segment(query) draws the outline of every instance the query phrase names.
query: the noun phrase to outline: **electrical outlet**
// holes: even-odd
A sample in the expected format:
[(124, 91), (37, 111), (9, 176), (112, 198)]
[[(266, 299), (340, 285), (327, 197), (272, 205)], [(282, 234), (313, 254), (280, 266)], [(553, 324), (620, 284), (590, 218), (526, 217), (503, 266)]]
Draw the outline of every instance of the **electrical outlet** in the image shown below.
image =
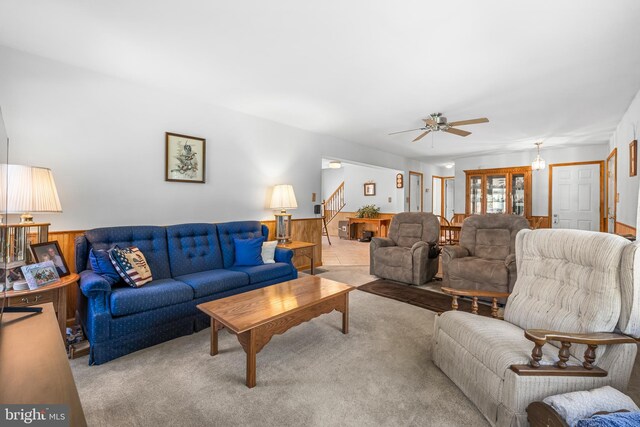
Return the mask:
[(388, 197), (388, 203), (391, 203), (392, 201), (392, 197)]

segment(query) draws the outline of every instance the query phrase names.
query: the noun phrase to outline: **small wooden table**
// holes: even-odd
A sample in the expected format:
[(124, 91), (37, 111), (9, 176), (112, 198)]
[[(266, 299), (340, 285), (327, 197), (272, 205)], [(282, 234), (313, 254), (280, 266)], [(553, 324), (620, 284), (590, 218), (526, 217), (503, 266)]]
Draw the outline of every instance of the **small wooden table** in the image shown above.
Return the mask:
[[(61, 277), (59, 281), (39, 288), (34, 290), (17, 291), (13, 290), (7, 292), (6, 296), (8, 299), (8, 306), (13, 307), (24, 307), (51, 302), (55, 309), (59, 326), (63, 339), (66, 339), (67, 286), (77, 282), (80, 276), (74, 272), (66, 276)], [(0, 292), (0, 303), (4, 295)]]
[(273, 335), (282, 334), (291, 328), (321, 315), (336, 310), (342, 313), (342, 333), (348, 334), (348, 295), (355, 287), (316, 276), (307, 276), (297, 279), (201, 304), (196, 306), (211, 317), (211, 356), (218, 354), (218, 330), (224, 326), (236, 335), (247, 356), (246, 375), (246, 387), (253, 388), (256, 384), (256, 355), (271, 339)]
[[(57, 336), (58, 324), (52, 303), (41, 305), (43, 309), (42, 313), (3, 313), (0, 335), (0, 378), (2, 382), (0, 389), (0, 403), (5, 404), (19, 404), (25, 406), (62, 404), (67, 405), (70, 412), (66, 414), (70, 426), (83, 426), (87, 425), (64, 345)], [(37, 422), (32, 425), (43, 424)]]
[(378, 237), (388, 237), (388, 230), (390, 225), (391, 219), (387, 218), (386, 219), (380, 218), (364, 218), (348, 217), (349, 225), (349, 239), (353, 240), (351, 232), (351, 226), (354, 224), (374, 224), (376, 227), (376, 232), (378, 233)]
[(297, 241), (293, 241), (289, 243), (282, 243), (277, 245), (278, 248), (291, 249), (294, 253), (294, 255), (300, 255), (305, 256), (309, 258), (311, 263), (310, 272), (311, 275), (314, 275), (314, 263), (315, 265), (314, 257), (314, 253), (316, 244), (311, 242)]

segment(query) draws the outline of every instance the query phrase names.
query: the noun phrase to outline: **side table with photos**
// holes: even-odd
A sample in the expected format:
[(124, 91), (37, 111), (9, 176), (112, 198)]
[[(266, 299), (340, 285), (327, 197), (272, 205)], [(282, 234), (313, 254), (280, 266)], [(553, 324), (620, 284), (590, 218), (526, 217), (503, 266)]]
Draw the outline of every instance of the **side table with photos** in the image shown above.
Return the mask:
[(50, 284), (45, 285), (36, 289), (20, 291), (12, 290), (5, 293), (0, 293), (0, 302), (5, 298), (7, 299), (6, 304), (10, 307), (27, 307), (52, 302), (54, 307), (63, 339), (66, 339), (66, 322), (67, 300), (67, 287), (77, 282), (80, 276), (74, 272)]

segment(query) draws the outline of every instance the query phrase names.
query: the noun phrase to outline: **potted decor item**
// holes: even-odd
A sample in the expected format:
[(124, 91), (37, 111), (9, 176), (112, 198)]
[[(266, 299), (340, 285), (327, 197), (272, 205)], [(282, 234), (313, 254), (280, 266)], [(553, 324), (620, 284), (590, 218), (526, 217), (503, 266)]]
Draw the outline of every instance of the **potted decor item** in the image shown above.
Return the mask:
[(357, 210), (356, 217), (359, 218), (376, 218), (379, 216), (380, 212), (380, 208), (378, 207), (377, 208), (375, 204), (370, 205), (366, 205)]

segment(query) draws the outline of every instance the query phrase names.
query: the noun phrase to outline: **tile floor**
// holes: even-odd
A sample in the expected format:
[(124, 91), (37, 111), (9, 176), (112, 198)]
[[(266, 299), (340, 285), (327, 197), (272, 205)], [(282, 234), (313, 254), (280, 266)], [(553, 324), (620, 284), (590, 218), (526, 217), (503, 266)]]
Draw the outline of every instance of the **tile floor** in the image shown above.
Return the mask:
[(351, 265), (369, 265), (369, 243), (361, 242), (354, 240), (341, 239), (337, 236), (330, 236), (332, 245), (328, 244), (326, 236), (322, 237), (322, 250), (323, 266)]

